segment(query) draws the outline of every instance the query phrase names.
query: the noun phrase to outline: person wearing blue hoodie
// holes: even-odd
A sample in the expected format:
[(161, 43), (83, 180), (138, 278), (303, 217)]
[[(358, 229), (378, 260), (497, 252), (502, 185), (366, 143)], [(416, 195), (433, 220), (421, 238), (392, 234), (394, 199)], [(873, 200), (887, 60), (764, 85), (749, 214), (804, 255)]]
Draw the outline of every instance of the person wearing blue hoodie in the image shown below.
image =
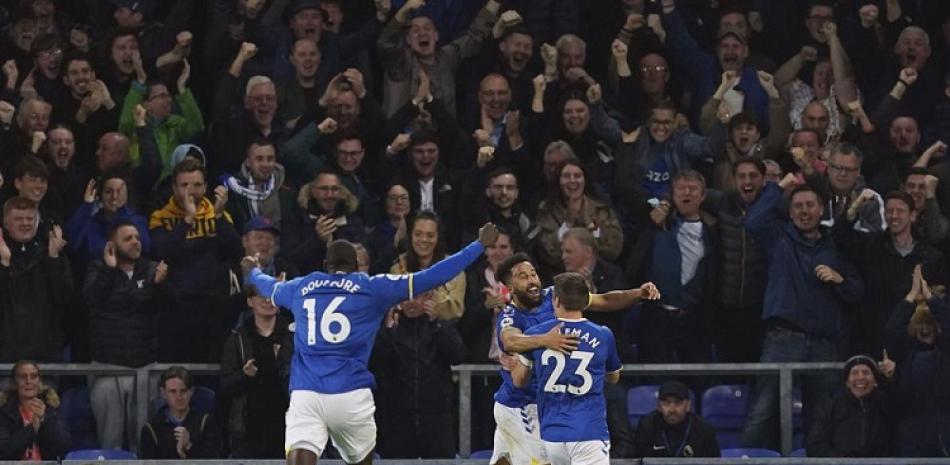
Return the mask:
[[(793, 175), (787, 175), (779, 184), (769, 183), (751, 206), (743, 222), (744, 227), (766, 251), (768, 266), (768, 277), (762, 314), (767, 328), (760, 362), (765, 363), (804, 362), (831, 362), (837, 360), (842, 307), (846, 304), (859, 302), (864, 293), (864, 284), (854, 267), (841, 258), (829, 233), (820, 223), (824, 208), (819, 195), (808, 186), (798, 186), (791, 191), (787, 218), (782, 218), (783, 191), (796, 183)], [(772, 427), (776, 425), (778, 401), (778, 377), (764, 376), (757, 380), (740, 440), (743, 447), (774, 447)], [(832, 373), (805, 377), (803, 381), (803, 394), (806, 432), (810, 418), (814, 418), (822, 396), (835, 390), (841, 383)]]
[(89, 181), (84, 192), (84, 203), (65, 224), (65, 230), (68, 240), (67, 246), (81, 261), (86, 262), (100, 258), (107, 241), (110, 229), (121, 221), (128, 221), (134, 224), (140, 232), (140, 239), (142, 243), (142, 251), (147, 254), (151, 248), (146, 218), (137, 212), (128, 205), (128, 182), (121, 174), (114, 172)]

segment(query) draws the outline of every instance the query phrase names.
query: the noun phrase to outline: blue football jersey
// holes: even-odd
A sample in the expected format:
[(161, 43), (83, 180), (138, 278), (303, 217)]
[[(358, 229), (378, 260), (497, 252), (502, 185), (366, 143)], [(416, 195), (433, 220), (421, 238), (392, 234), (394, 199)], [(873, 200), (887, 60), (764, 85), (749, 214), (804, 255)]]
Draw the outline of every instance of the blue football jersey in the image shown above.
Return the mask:
[(385, 275), (369, 276), (365, 273), (333, 274), (315, 272), (288, 282), (279, 282), (255, 268), (249, 278), (263, 296), (269, 296), (276, 305), (291, 309), (295, 319), (294, 352), (291, 363), (290, 390), (305, 390), (330, 394), (341, 393), (374, 386), (374, 378), (367, 368), (368, 361), (376, 335), (386, 311), (393, 306), (451, 280), (479, 257), (484, 250), (477, 240), (461, 251), (437, 263), (425, 270), (407, 275)]
[[(505, 350), (501, 335), (505, 328), (516, 328), (525, 333), (529, 328), (554, 319), (553, 298), (553, 287), (549, 287), (542, 290), (541, 296), (542, 300), (539, 306), (529, 310), (522, 310), (509, 303), (497, 319), (496, 327), (499, 349)], [(503, 382), (494, 397), (497, 402), (510, 408), (520, 408), (528, 404), (535, 403), (535, 389), (533, 384), (523, 389), (513, 385), (509, 371), (502, 369), (501, 374)]]
[(542, 439), (551, 442), (569, 442), (598, 440), (609, 441), (609, 435), (606, 420), (606, 403), (603, 393), (605, 374), (618, 370), (622, 367), (616, 349), (612, 332), (607, 328), (583, 319), (578, 320), (556, 319), (530, 328), (525, 335), (543, 334), (559, 323), (563, 323), (562, 333), (577, 336), (579, 341), (578, 349), (567, 355), (543, 348), (537, 349), (526, 355), (532, 363), (532, 380), (535, 384)]

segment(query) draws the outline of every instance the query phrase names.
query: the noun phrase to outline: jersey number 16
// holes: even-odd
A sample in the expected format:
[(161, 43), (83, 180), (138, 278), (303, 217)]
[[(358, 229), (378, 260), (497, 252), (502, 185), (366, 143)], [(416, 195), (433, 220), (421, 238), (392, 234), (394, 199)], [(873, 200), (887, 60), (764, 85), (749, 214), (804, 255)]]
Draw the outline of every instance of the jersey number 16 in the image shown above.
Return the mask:
[[(336, 313), (337, 308), (347, 299), (343, 296), (337, 296), (331, 300), (322, 313), (320, 320), (320, 334), (323, 339), (331, 343), (341, 343), (347, 338), (351, 330), (351, 324), (347, 317), (341, 313)], [(316, 328), (316, 298), (309, 298), (303, 301), (303, 306), (306, 312), (307, 322), (307, 345), (315, 345), (317, 341)], [(336, 332), (331, 327), (332, 323), (337, 323)]]

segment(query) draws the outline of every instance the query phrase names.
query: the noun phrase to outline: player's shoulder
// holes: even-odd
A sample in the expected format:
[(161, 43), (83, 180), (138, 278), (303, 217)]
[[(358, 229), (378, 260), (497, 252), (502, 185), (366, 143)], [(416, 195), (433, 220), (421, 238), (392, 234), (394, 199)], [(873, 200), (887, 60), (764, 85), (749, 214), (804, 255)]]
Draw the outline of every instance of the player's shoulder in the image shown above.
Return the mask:
[(523, 315), (518, 311), (514, 305), (509, 304), (504, 307), (502, 311), (498, 316), (498, 326), (503, 329), (505, 328), (514, 327), (520, 329), (525, 329), (521, 327), (523, 319)]
[(527, 329), (525, 332), (526, 335), (539, 334), (543, 334), (548, 332), (553, 327), (559, 323), (558, 320), (549, 320), (534, 325)]

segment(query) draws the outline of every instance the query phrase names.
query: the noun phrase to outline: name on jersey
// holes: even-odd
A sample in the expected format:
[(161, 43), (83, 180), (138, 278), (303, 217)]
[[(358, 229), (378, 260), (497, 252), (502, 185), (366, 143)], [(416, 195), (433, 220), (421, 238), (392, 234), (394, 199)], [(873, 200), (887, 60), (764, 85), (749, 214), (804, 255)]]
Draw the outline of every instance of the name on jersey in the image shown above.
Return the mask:
[(595, 348), (601, 343), (596, 337), (592, 337), (589, 332), (585, 332), (578, 328), (562, 328), (561, 332), (565, 335), (577, 337), (580, 342), (584, 342), (588, 344), (593, 348)]
[(334, 288), (353, 293), (359, 292), (360, 288), (360, 285), (348, 279), (337, 280), (323, 279), (318, 279), (309, 282), (304, 286), (300, 288), (301, 297), (306, 295), (317, 288)]

